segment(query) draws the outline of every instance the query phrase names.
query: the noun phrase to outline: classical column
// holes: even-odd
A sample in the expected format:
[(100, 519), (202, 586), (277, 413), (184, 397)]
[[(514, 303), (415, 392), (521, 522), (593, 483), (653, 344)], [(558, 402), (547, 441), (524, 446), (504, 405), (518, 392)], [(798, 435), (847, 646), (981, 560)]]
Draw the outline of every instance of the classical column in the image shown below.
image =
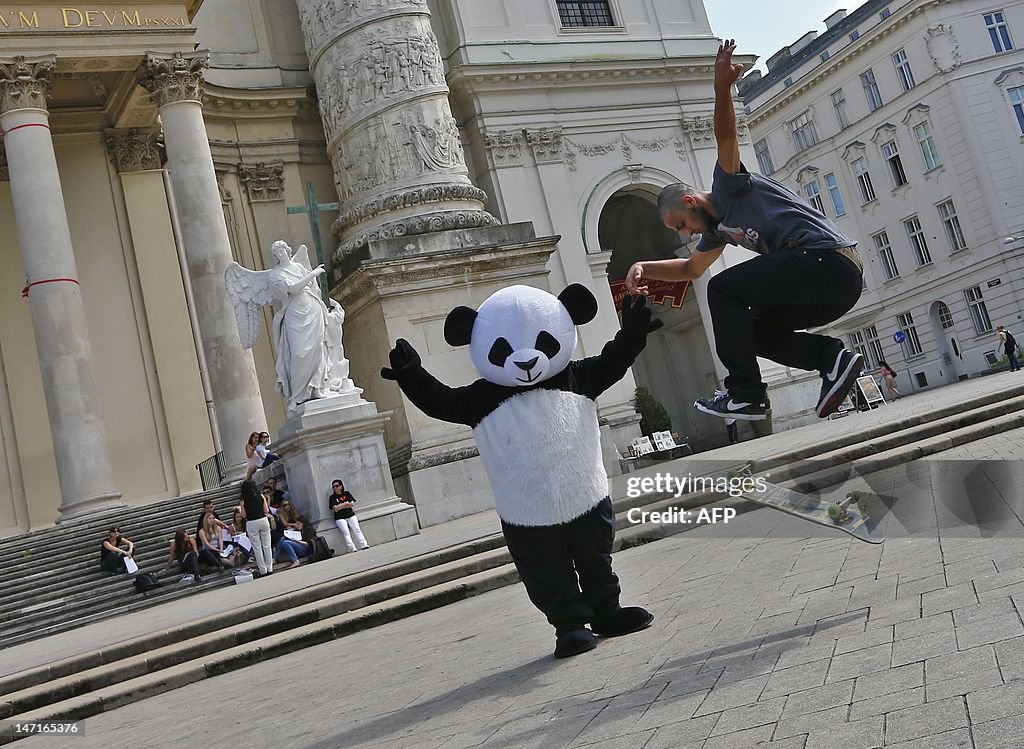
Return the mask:
[(63, 521), (101, 509), (123, 505), (113, 483), (107, 440), (92, 372), (92, 354), (73, 249), (48, 120), (46, 101), (55, 55), (31, 58), (21, 56), (0, 60), (0, 128), (3, 132), (14, 212), (26, 279), (26, 284), (62, 499), (58, 518)]
[(333, 257), (336, 265), (348, 254), (363, 249), (370, 240), (462, 228), (485, 227), (499, 222), (484, 210), (487, 194), (470, 183), (458, 128), (451, 112), (440, 50), (430, 25), (430, 13), (424, 0), (298, 0), (301, 17), (342, 212), (332, 228), (340, 243)]
[(173, 54), (148, 54), (146, 60), (146, 72), (141, 82), (151, 93), (159, 109), (169, 170), (196, 307), (203, 347), (209, 369), (210, 382), (229, 478), (244, 475), (244, 447), (249, 433), (265, 429), (265, 418), (252, 354), (241, 347), (237, 325), (224, 285), (224, 271), (233, 258), (201, 107), (202, 69), (209, 63), (205, 51)]

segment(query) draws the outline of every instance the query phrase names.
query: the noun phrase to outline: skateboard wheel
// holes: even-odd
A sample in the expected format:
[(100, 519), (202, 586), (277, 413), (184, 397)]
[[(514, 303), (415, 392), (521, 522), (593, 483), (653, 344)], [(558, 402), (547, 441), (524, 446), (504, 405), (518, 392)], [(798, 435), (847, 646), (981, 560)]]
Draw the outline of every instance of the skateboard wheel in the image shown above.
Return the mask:
[(829, 518), (835, 520), (841, 518), (844, 512), (843, 508), (839, 504), (835, 503), (830, 505), (827, 509), (827, 513)]
[(851, 491), (846, 494), (846, 498), (852, 501), (852, 502), (856, 502), (860, 501), (861, 497), (861, 493), (858, 491)]
[(726, 474), (727, 479), (731, 481), (735, 480), (739, 477), (739, 473), (735, 470), (729, 470)]
[(748, 468), (749, 468), (751, 472), (758, 472), (759, 461), (755, 459), (751, 459), (753, 460), (748, 460), (746, 464)]

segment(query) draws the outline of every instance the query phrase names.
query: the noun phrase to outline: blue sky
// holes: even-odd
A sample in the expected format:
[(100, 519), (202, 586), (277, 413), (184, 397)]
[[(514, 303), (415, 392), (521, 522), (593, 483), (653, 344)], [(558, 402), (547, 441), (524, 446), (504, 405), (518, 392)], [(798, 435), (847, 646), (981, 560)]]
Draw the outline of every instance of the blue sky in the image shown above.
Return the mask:
[(844, 9), (849, 13), (863, 4), (863, 0), (704, 0), (713, 32), (721, 38), (735, 38), (737, 42), (737, 53), (753, 53), (759, 57), (755, 67), (765, 72), (765, 61), (779, 49), (794, 42), (808, 31), (817, 30), (819, 34), (825, 31), (824, 19), (839, 9)]

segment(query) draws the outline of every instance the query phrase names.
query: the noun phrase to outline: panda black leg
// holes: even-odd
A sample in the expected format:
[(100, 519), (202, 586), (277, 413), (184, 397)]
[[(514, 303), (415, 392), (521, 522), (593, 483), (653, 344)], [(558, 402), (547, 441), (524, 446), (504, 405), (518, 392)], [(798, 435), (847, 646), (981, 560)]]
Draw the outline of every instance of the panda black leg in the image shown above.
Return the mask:
[(532, 603), (544, 613), (548, 621), (556, 630), (555, 658), (562, 658), (586, 652), (597, 645), (594, 635), (585, 625), (594, 617), (594, 611), (581, 593), (572, 557), (562, 532), (566, 526), (534, 527), (513, 526), (503, 523), (503, 529), (508, 547)]
[(556, 629), (556, 646), (553, 654), (556, 659), (566, 658), (586, 652), (595, 648), (597, 643), (597, 637), (583, 625), (569, 625), (569, 626)]
[(647, 628), (654, 621), (654, 616), (646, 610), (640, 607), (620, 607), (615, 609), (597, 613), (592, 623), (593, 633), (605, 637), (612, 637), (626, 635)]

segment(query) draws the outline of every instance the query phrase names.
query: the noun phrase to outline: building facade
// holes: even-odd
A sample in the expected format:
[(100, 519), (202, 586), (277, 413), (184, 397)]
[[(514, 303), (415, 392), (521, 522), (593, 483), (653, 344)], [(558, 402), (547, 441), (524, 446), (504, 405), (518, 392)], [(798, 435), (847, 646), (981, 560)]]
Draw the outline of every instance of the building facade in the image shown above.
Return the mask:
[[(241, 349), (222, 274), (231, 259), (256, 270), (272, 266), (271, 242), (305, 243), (328, 265), (332, 294), (351, 308), (355, 329), (346, 328), (346, 349), (358, 387), (392, 417), (385, 432), (396, 488), (416, 495), (412, 473), (439, 462), (473, 461), (471, 437), (420, 417), (394, 386), (376, 376), (395, 333), (421, 341), (442, 379), (456, 385), (476, 379), (467, 354), (443, 345), (437, 311), (418, 308), (444, 275), (427, 268), (402, 290), (377, 288), (402, 318), (375, 322), (352, 284), (374, 242), (438, 231), (532, 224), (516, 252), (527, 253), (534, 237), (560, 237), (537, 279), (555, 292), (574, 281), (589, 286), (600, 300), (599, 318), (581, 329), (579, 356), (596, 354), (618, 328), (610, 286), (635, 261), (685, 253), (676, 234), (660, 227), (653, 204), (661, 187), (677, 181), (707, 190), (716, 156), (711, 119), (713, 64), (718, 45), (699, 0), (564, 2), (560, 0), (224, 0), (112, 3), (81, 7), (41, 0), (0, 4), (0, 124), (6, 132), (0, 198), (0, 257), (5, 265), (0, 321), (0, 534), (10, 534), (125, 503), (142, 504), (200, 489), (196, 464), (221, 450), (237, 472), (249, 431), (266, 429), (275, 435), (287, 417), (275, 383), (269, 309), (263, 309), (265, 331), (251, 353)], [(673, 428), (701, 448), (726, 440), (722, 424), (694, 416), (690, 403), (715, 388), (723, 375), (704, 316), (704, 281), (661, 304), (666, 324), (628, 376), (598, 401), (610, 440), (622, 447), (638, 430), (632, 403), (636, 384), (647, 385), (673, 416)], [(447, 267), (448, 294), (468, 305), (485, 286), (516, 281), (515, 262), (482, 253), (465, 261), (477, 284), (461, 298)], [(765, 363), (772, 383), (788, 384), (788, 373)], [(728, 251), (717, 269), (743, 260), (743, 250)], [(408, 501), (444, 503), (444, 496), (405, 496)], [(745, 159), (755, 159), (749, 139), (743, 138)], [(465, 470), (471, 489), (483, 473)]]
[(1024, 162), (1024, 45), (1024, 2), (988, 3), (975, 0), (870, 0), (848, 16), (843, 10), (826, 19), (827, 31), (820, 36), (812, 31), (768, 60), (768, 74), (751, 73), (740, 82), (759, 170), (800, 194), (856, 240), (865, 264), (865, 289), (857, 307), (830, 328), (864, 355), (872, 372), (883, 359), (898, 373), (897, 385), (903, 394), (946, 384), (988, 371), (1003, 357), (994, 326), (1020, 329), (1024, 303), (1024, 187), (1019, 178)]

